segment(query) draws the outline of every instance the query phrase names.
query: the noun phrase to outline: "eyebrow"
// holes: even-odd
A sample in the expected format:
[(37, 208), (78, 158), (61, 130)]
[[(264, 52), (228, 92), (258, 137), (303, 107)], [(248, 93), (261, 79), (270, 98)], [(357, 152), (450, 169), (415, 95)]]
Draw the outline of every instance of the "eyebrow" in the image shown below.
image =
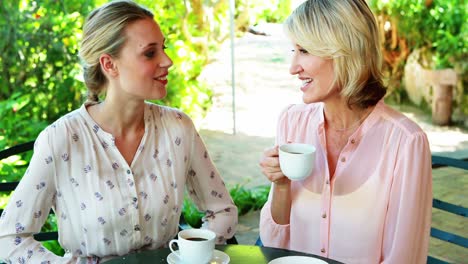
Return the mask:
[[(153, 42), (148, 44), (147, 45), (142, 47), (142, 49), (145, 49), (149, 47), (158, 46), (158, 43), (157, 42)], [(162, 43), (164, 44), (166, 40), (164, 37)]]
[(142, 49), (145, 49), (149, 47), (157, 46), (159, 44), (157, 43), (150, 43), (147, 45), (142, 47)]

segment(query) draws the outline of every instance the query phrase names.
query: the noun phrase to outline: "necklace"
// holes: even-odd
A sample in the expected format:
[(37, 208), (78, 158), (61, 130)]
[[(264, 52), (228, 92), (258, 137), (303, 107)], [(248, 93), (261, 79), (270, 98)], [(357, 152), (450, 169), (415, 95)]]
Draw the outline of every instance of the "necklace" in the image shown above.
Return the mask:
[(370, 111), (367, 111), (361, 118), (351, 125), (347, 127), (343, 128), (335, 128), (329, 125), (329, 127), (335, 131), (336, 132), (344, 132), (348, 131), (357, 126), (361, 124), (364, 119), (370, 114)]

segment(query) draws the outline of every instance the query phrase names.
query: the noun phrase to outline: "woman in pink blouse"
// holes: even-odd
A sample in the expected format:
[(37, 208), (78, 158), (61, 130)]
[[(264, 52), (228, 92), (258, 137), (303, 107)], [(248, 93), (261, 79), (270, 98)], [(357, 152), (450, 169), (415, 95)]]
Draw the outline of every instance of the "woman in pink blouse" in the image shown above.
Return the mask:
[[(165, 52), (165, 39), (151, 12), (131, 1), (114, 1), (94, 10), (85, 21), (80, 53), (83, 65), (85, 82), (89, 91), (89, 100), (80, 108), (59, 119), (40, 133), (37, 139), (30, 165), (0, 219), (0, 260), (13, 263), (98, 263), (118, 255), (165, 246), (178, 232), (178, 224), (186, 189), (198, 208), (206, 212), (203, 226), (217, 233), (217, 242), (222, 243), (234, 234), (237, 222), (237, 210), (226, 188), (190, 118), (178, 110), (145, 102), (150, 99), (162, 99), (166, 94), (168, 70), (173, 64)], [(31, 236), (40, 230), (51, 208), (55, 211), (59, 229), (59, 242), (66, 251), (65, 257), (54, 256)], [(97, 99), (105, 93), (104, 101)]]
[[(304, 105), (289, 105), (279, 117), (276, 146), (265, 151), (260, 163), (262, 171), (272, 183), (269, 199), (261, 211), (260, 226), (260, 236), (265, 246), (285, 248), (312, 253), (347, 263), (371, 264), (380, 263), (425, 263), (427, 258), (431, 213), (432, 191), (431, 156), (427, 137), (420, 127), (400, 113), (387, 106), (382, 99), (386, 92), (382, 79), (381, 66), (381, 55), (378, 29), (373, 14), (364, 0), (308, 0), (298, 7), (285, 22), (285, 30), (294, 45), (290, 73), (301, 79)], [(278, 159), (278, 146), (287, 142), (310, 143), (317, 148), (314, 171), (305, 180), (291, 181), (282, 174)]]

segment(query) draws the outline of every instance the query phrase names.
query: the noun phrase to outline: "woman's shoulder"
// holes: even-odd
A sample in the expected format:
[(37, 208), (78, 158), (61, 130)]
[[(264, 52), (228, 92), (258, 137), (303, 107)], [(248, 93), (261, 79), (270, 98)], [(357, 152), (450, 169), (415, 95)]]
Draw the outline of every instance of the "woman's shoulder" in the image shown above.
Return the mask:
[(45, 130), (49, 132), (56, 131), (61, 134), (65, 130), (71, 126), (72, 126), (77, 122), (81, 122), (82, 120), (80, 113), (81, 108), (74, 110), (60, 117), (49, 125), (43, 130)]
[(157, 118), (163, 119), (166, 122), (176, 122), (185, 125), (190, 125), (190, 127), (193, 123), (192, 120), (187, 114), (182, 111), (178, 109), (173, 107), (160, 105), (150, 102), (146, 102), (146, 106), (150, 113), (152, 117)]
[(408, 135), (408, 136), (412, 135), (425, 134), (423, 130), (417, 123), (401, 112), (382, 102), (380, 102), (377, 106), (379, 109), (380, 114), (384, 121), (396, 129), (401, 130), (401, 132)]
[(280, 119), (289, 118), (297, 118), (303, 116), (314, 116), (318, 113), (322, 113), (323, 109), (323, 104), (321, 103), (312, 103), (310, 104), (291, 104), (287, 106), (281, 111), (280, 115)]
[(36, 139), (36, 141), (47, 142), (48, 145), (53, 146), (62, 147), (66, 145), (70, 138), (73, 138), (73, 135), (71, 135), (72, 128), (76, 127), (77, 122), (82, 122), (82, 118), (81, 118), (79, 113), (80, 109), (76, 109), (60, 117), (56, 120), (44, 128), (39, 134)]

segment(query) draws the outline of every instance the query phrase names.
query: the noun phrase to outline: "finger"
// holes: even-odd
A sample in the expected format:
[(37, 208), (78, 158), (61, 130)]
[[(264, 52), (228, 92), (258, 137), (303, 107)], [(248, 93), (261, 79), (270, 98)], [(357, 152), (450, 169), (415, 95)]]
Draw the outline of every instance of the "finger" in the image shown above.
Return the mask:
[(272, 182), (276, 182), (281, 180), (286, 177), (285, 176), (282, 172), (278, 172), (274, 173), (271, 173), (267, 175), (267, 178)]
[(265, 149), (264, 153), (262, 154), (265, 156), (269, 157), (273, 157), (278, 156), (278, 146), (276, 146), (269, 148)]
[(277, 157), (263, 157), (261, 161), (260, 162), (260, 166), (263, 167), (275, 167), (279, 168), (280, 166), (279, 162), (279, 158)]
[(266, 173), (271, 173), (282, 172), (280, 167), (273, 167), (265, 166), (267, 167), (262, 167), (262, 170)]

